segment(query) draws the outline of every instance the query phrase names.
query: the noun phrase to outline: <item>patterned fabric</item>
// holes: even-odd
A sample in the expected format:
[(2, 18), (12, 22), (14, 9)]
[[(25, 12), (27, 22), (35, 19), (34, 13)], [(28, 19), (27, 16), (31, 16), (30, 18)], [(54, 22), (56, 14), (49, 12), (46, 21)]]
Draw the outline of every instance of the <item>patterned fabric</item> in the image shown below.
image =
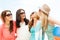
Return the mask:
[(48, 40), (54, 40), (53, 32), (54, 28), (54, 26), (48, 25), (48, 27), (46, 31), (47, 37), (48, 35)]

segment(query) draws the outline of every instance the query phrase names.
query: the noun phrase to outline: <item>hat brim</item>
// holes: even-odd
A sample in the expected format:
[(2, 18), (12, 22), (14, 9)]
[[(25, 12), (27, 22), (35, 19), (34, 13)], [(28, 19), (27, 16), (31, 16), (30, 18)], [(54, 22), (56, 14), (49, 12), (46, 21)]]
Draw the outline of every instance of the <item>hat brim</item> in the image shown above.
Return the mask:
[(48, 12), (47, 12), (43, 9), (42, 8), (40, 9), (48, 15), (50, 13)]

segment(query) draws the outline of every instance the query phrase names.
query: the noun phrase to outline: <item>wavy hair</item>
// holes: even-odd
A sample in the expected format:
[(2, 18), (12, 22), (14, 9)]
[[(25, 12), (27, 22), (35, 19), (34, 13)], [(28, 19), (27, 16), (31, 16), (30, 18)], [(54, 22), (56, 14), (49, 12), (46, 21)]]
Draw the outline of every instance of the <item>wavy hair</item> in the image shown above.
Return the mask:
[[(25, 9), (24, 11), (24, 9), (18, 9), (16, 13), (16, 27), (19, 28), (20, 28), (21, 16), (20, 18), (21, 13), (25, 13)], [(24, 21), (26, 26), (29, 22), (29, 21), (25, 16)], [(21, 10), (23, 10), (24, 12), (21, 12)]]
[[(2, 19), (5, 24), (5, 22), (6, 12), (12, 12), (9, 10), (4, 10), (3, 12), (2, 10), (1, 17)], [(13, 30), (13, 21), (10, 21), (10, 25), (9, 30), (11, 33)]]

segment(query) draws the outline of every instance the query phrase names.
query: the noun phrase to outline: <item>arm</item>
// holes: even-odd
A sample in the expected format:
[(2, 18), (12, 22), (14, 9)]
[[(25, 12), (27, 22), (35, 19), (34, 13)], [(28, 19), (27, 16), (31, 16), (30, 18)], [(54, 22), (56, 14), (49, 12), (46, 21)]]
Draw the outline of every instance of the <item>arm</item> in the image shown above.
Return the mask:
[(55, 24), (60, 25), (60, 21), (57, 20), (50, 17), (48, 17), (48, 21), (52, 23), (54, 25)]
[(0, 25), (0, 40), (2, 40), (2, 30)]

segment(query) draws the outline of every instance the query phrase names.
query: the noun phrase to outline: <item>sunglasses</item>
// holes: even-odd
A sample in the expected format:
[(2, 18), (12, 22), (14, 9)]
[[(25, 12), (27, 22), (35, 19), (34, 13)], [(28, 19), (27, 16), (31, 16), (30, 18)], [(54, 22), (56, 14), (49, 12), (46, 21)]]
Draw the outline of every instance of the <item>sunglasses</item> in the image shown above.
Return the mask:
[(25, 14), (25, 12), (21, 12), (23, 13), (19, 13), (21, 14)]
[(11, 16), (13, 14), (8, 14), (5, 16)]

